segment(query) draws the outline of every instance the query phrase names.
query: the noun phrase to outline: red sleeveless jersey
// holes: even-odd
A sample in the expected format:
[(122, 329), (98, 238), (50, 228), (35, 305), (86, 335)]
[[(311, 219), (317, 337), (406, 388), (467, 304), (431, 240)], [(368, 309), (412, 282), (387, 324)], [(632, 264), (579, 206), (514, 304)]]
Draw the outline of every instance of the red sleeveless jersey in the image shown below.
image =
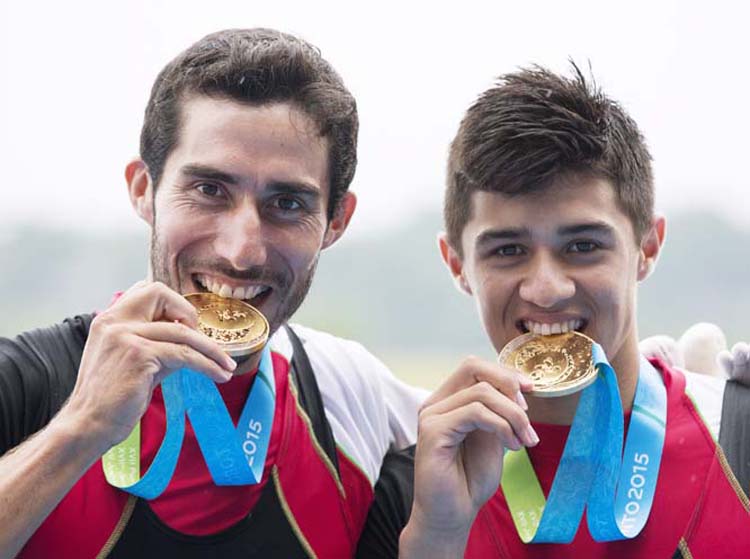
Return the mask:
[[(147, 504), (163, 524), (180, 533), (199, 537), (222, 532), (247, 517), (260, 497), (266, 484), (272, 483), (289, 522), (304, 549), (320, 557), (352, 556), (373, 497), (372, 485), (362, 472), (340, 449), (337, 454), (340, 476), (315, 438), (309, 419), (299, 403), (295, 387), (291, 382), (289, 362), (280, 354), (272, 353), (276, 386), (276, 407), (266, 464), (261, 482), (257, 485), (222, 487), (215, 485), (206, 466), (189, 422), (186, 426), (185, 439), (174, 476), (163, 494)], [(98, 460), (79, 480), (29, 540), (19, 556), (23, 559), (82, 559), (106, 556), (126, 528), (134, 508), (135, 498), (109, 485)], [(164, 400), (158, 387), (141, 422), (141, 471), (145, 472), (162, 441), (165, 429)], [(242, 375), (218, 387), (234, 421), (238, 420), (252, 383), (252, 375)]]
[[(518, 536), (501, 489), (481, 509), (473, 526), (465, 554), (466, 558), (567, 559), (672, 558), (678, 547), (684, 558), (706, 559), (719, 557), (734, 558), (750, 557), (750, 504), (726, 462), (723, 454), (685, 391), (685, 378), (682, 372), (671, 370), (656, 360), (654, 364), (661, 373), (667, 390), (667, 427), (662, 459), (653, 505), (648, 522), (641, 533), (634, 539), (603, 543), (595, 542), (591, 537), (584, 517), (574, 540), (569, 544), (524, 544)], [(570, 427), (534, 423), (541, 443), (527, 450), (545, 495), (549, 492)]]

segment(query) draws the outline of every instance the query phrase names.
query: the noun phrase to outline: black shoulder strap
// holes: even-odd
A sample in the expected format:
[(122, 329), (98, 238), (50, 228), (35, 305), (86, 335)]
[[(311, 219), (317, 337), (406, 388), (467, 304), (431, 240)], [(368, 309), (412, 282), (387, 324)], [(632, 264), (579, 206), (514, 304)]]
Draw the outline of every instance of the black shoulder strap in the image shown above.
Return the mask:
[(398, 558), (399, 538), (410, 517), (413, 499), (415, 445), (405, 449), (388, 452), (384, 458), (374, 492), (374, 498), (358, 543), (358, 547), (355, 557), (359, 559), (373, 559)]
[(719, 443), (725, 454), (728, 462), (743, 490), (747, 495), (750, 489), (750, 387), (730, 379), (726, 384), (723, 401), (719, 438)]
[(292, 345), (293, 353), (291, 365), (292, 369), (292, 376), (298, 390), (300, 404), (310, 418), (315, 436), (317, 440), (335, 467), (337, 473), (340, 474), (335, 442), (330, 425), (327, 421), (320, 391), (308, 357), (301, 340), (287, 324), (285, 328)]

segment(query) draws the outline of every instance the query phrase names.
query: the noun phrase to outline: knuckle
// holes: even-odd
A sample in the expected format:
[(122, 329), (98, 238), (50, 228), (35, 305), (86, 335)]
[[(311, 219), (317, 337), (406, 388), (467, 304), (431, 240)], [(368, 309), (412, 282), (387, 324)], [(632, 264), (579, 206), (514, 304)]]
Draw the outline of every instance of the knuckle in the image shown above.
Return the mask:
[(93, 320), (91, 324), (91, 331), (97, 331), (104, 330), (114, 323), (114, 317), (108, 312), (106, 311), (96, 315)]
[(435, 422), (434, 416), (429, 414), (420, 414), (418, 421), (418, 433), (424, 433), (430, 431)]
[(470, 413), (475, 416), (481, 417), (484, 413), (486, 411), (486, 407), (481, 403), (477, 401), (472, 401), (467, 407)]
[(497, 426), (498, 433), (504, 438), (508, 440), (515, 436), (513, 430), (508, 422), (502, 419), (498, 421)]
[(146, 287), (150, 295), (155, 296), (161, 296), (167, 293), (170, 289), (163, 282), (159, 281), (154, 281), (149, 284)]
[(427, 405), (423, 405), (423, 407), (419, 409), (418, 416), (418, 421), (426, 421), (435, 414), (432, 413), (432, 411), (431, 406)]
[(138, 362), (142, 361), (147, 353), (146, 349), (144, 348), (142, 344), (130, 343), (126, 345), (124, 352), (124, 358), (129, 362)]
[(481, 397), (486, 398), (491, 398), (496, 394), (496, 390), (489, 382), (485, 381), (479, 381), (474, 387), (475, 392)]
[(462, 360), (459, 366), (459, 370), (462, 375), (472, 375), (478, 368), (481, 362), (479, 358), (473, 355), (469, 355)]
[(517, 407), (513, 407), (506, 415), (507, 419), (513, 424), (519, 428), (524, 429), (528, 426), (529, 422), (528, 417), (521, 409)]
[(188, 340), (192, 338), (191, 337), (194, 331), (191, 327), (181, 322), (176, 322), (175, 327), (177, 328), (177, 332), (180, 338), (184, 340)]

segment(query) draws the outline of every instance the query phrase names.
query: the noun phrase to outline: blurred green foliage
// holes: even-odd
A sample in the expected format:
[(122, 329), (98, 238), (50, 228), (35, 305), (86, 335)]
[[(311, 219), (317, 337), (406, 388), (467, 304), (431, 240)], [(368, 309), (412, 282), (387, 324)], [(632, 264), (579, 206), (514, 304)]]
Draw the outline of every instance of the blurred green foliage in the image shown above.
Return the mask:
[[(323, 254), (310, 295), (293, 320), (343, 336), (359, 340), (387, 362), (400, 377), (420, 385), (435, 386), (468, 352), (492, 358), (471, 299), (457, 292), (438, 255), (436, 236), (442, 225), (439, 213), (419, 215), (414, 221), (369, 237), (346, 238)], [(125, 289), (146, 274), (148, 242), (146, 234), (114, 235), (52, 230), (29, 226), (0, 235), (0, 335), (11, 336), (24, 330), (58, 321), (63, 317), (106, 307), (114, 291)], [(712, 214), (675, 215), (669, 225), (666, 247), (655, 273), (643, 284), (639, 293), (639, 323), (641, 337), (662, 332), (677, 337), (691, 324), (706, 320), (722, 326), (730, 343), (750, 339), (750, 231), (739, 231)]]

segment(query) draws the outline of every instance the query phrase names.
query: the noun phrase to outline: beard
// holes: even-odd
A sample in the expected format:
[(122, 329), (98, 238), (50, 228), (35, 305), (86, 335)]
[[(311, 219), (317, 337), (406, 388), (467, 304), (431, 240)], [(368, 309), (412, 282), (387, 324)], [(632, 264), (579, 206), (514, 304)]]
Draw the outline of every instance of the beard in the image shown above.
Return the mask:
[(152, 279), (163, 283), (178, 293), (182, 294), (181, 270), (193, 268), (198, 269), (211, 270), (225, 277), (248, 281), (255, 281), (271, 286), (272, 292), (266, 303), (274, 299), (278, 302), (274, 308), (264, 309), (263, 313), (269, 324), (269, 337), (292, 317), (307, 296), (318, 264), (319, 253), (317, 253), (307, 269), (295, 279), (289, 275), (260, 266), (256, 266), (243, 270), (237, 270), (225, 262), (193, 258), (189, 256), (178, 257), (176, 264), (177, 277), (172, 277), (168, 264), (168, 251), (158, 235), (155, 221), (150, 240), (150, 264)]

